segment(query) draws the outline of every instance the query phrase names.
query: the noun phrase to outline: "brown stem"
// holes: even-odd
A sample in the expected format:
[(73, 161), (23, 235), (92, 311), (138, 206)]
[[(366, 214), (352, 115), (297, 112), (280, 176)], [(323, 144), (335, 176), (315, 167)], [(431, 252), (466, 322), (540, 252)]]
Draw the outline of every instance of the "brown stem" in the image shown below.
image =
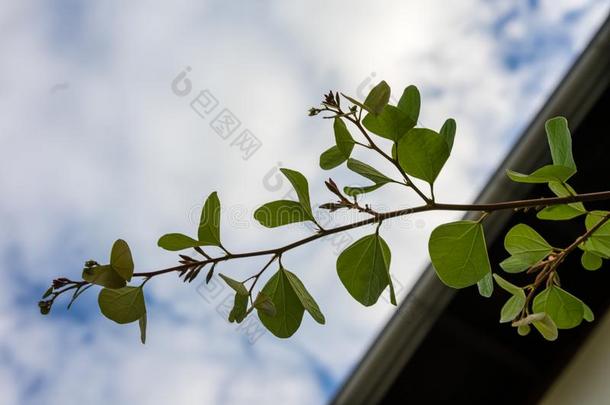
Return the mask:
[(307, 237), (277, 248), (240, 253), (231, 254), (159, 270), (148, 272), (133, 273), (135, 277), (153, 277), (158, 275), (182, 270), (197, 265), (203, 265), (237, 259), (270, 255), (278, 255), (292, 249), (332, 234), (338, 233), (383, 221), (389, 219), (427, 211), (477, 211), (492, 212), (501, 210), (555, 205), (578, 202), (585, 202), (605, 200), (610, 200), (610, 191), (581, 194), (573, 196), (544, 198), (482, 204), (456, 204), (436, 203), (432, 202), (425, 205), (382, 213), (378, 213), (376, 216), (352, 223), (321, 231)]
[[(582, 235), (577, 238), (574, 242), (560, 252), (554, 257), (541, 263), (545, 263), (543, 268), (536, 277), (534, 282), (526, 298), (526, 301), (522, 315), (525, 316), (525, 313), (531, 300), (542, 283), (546, 281), (548, 286), (556, 272), (557, 267), (564, 261), (566, 257), (576, 249), (580, 244), (584, 242), (605, 223), (610, 219), (610, 213), (602, 218), (599, 222), (588, 230)], [(539, 268), (540, 264), (529, 269)], [(592, 193), (596, 195), (600, 193)]]
[(602, 219), (584, 234), (575, 240), (571, 245), (566, 248), (563, 252), (564, 257), (566, 256), (578, 247), (582, 243), (586, 241), (589, 237), (610, 219), (610, 213), (605, 215)]

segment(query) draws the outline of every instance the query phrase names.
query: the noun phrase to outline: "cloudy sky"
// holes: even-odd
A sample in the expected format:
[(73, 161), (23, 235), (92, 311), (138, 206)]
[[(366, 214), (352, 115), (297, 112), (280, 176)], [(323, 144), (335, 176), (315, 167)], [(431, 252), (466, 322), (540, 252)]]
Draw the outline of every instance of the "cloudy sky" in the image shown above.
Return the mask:
[[(358, 305), (341, 286), (333, 265), (341, 248), (370, 229), (314, 243), (284, 256), (284, 265), (301, 277), (324, 311), (328, 325), (320, 326), (306, 315), (300, 330), (289, 340), (278, 340), (254, 322), (239, 330), (221, 316), (229, 291), (215, 279), (205, 288), (199, 279), (187, 286), (171, 275), (147, 283), (149, 341), (141, 346), (136, 325), (119, 326), (100, 316), (92, 289), (68, 313), (59, 302), (50, 317), (40, 317), (35, 303), (52, 278), (63, 275), (77, 279), (85, 259), (106, 260), (113, 241), (120, 236), (130, 242), (139, 271), (173, 265), (176, 255), (156, 249), (157, 237), (168, 232), (194, 233), (203, 198), (216, 189), (223, 204), (222, 228), (226, 246), (237, 252), (269, 247), (305, 236), (311, 231), (301, 226), (264, 230), (251, 219), (253, 210), (262, 203), (283, 197), (291, 188), (276, 175), (280, 165), (302, 171), (310, 181), (313, 202), (322, 203), (331, 199), (322, 182), (329, 174), (318, 168), (318, 155), (333, 143), (331, 123), (305, 114), (331, 88), (363, 98), (372, 83), (385, 78), (399, 97), (405, 85), (416, 84), (423, 94), (421, 125), (438, 129), (448, 116), (459, 122), (454, 152), (436, 184), (438, 201), (464, 202), (472, 199), (608, 13), (609, 0), (486, 1), (304, 2), (232, 2), (210, 1), (99, 2), (6, 0), (0, 8), (0, 317), (0, 390), (3, 404), (69, 404), (126, 403), (160, 404), (323, 403), (334, 394), (394, 309), (383, 299), (371, 309)], [(426, 264), (426, 237), (436, 225), (456, 215), (422, 215), (383, 225), (382, 232), (393, 250), (392, 270), (399, 295), (403, 297)], [(418, 200), (399, 188), (386, 187), (366, 199), (384, 210), (408, 206)], [(244, 279), (260, 268), (260, 259), (224, 264), (220, 271)], [(233, 134), (219, 134), (213, 129), (215, 116), (228, 111), (242, 123)], [(246, 158), (238, 140), (244, 130), (259, 140), (261, 147)], [(343, 168), (332, 171), (333, 178), (345, 184), (358, 181)], [(185, 71), (191, 88), (172, 89), (172, 81)], [(214, 100), (209, 113), (190, 105), (194, 100)], [(390, 170), (374, 157), (358, 151), (358, 157)], [(336, 224), (357, 218), (338, 217)]]

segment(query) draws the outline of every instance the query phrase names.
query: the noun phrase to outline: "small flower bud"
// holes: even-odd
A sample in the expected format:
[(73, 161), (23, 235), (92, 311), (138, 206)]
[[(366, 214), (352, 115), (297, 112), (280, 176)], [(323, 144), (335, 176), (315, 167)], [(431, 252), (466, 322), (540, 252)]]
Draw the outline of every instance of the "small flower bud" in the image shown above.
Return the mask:
[(52, 285), (53, 289), (59, 289), (66, 285), (71, 281), (66, 278), (58, 278), (53, 280)]
[(329, 91), (329, 93), (324, 95), (324, 99), (323, 104), (325, 104), (331, 106), (336, 106), (336, 100), (334, 95), (332, 91)]
[(315, 116), (319, 114), (322, 111), (316, 108), (313, 107), (308, 110), (308, 115), (311, 116)]
[(38, 304), (40, 311), (42, 315), (48, 315), (51, 310), (52, 305), (53, 301), (52, 300), (49, 300), (45, 301), (39, 301)]

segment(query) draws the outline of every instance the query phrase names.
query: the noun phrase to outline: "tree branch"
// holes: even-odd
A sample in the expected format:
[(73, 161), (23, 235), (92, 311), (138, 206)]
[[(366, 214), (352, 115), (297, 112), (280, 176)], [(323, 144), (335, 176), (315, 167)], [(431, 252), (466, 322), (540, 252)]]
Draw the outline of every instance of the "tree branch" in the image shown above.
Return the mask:
[(606, 200), (610, 200), (610, 191), (605, 191), (561, 197), (554, 197), (481, 204), (452, 204), (431, 202), (427, 204), (409, 208), (381, 213), (363, 220), (321, 231), (309, 236), (277, 248), (240, 253), (228, 254), (214, 258), (210, 258), (155, 271), (133, 273), (134, 277), (152, 277), (162, 274), (181, 271), (195, 266), (211, 264), (237, 259), (271, 255), (277, 256), (285, 252), (306, 244), (326, 236), (381, 222), (385, 220), (422, 212), (435, 211), (452, 211), (471, 212), (475, 211), (490, 212), (511, 209), (516, 209), (536, 207), (545, 207), (556, 205), (579, 202), (586, 202)]

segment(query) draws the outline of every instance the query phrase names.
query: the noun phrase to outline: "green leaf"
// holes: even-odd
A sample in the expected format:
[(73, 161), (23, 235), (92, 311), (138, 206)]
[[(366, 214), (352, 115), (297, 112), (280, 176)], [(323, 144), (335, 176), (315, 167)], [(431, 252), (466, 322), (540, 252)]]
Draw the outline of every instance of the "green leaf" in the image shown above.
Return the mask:
[(124, 287), (126, 284), (126, 280), (113, 270), (110, 265), (102, 265), (83, 269), (82, 278), (87, 282), (111, 289), (116, 289)]
[(542, 260), (552, 252), (553, 248), (533, 229), (527, 225), (523, 224), (517, 224), (507, 234), (504, 241), (505, 248), (512, 256), (500, 263), (503, 270), (510, 273), (515, 273), (523, 271)]
[(369, 93), (366, 98), (363, 104), (365, 109), (370, 112), (374, 114), (380, 114), (383, 109), (388, 103), (391, 94), (391, 90), (389, 86), (385, 81), (382, 81), (374, 87)]
[(472, 221), (458, 221), (441, 225), (434, 229), (429, 239), (429, 252), (432, 263), (440, 279), (447, 285), (454, 288), (464, 288), (475, 284), (491, 271), (482, 224)]
[(236, 293), (234, 299), (234, 304), (232, 309), (229, 314), (228, 318), (229, 322), (234, 323), (232, 322), (240, 323), (244, 320), (247, 314), (248, 295), (243, 295), (237, 292)]
[(560, 288), (555, 286), (550, 286), (534, 298), (532, 309), (536, 312), (543, 312), (552, 318), (558, 329), (568, 329), (576, 327), (582, 322), (584, 314), (584, 309), (582, 301), (575, 297), (571, 294)]
[(303, 175), (297, 171), (285, 168), (281, 168), (280, 170), (286, 177), (291, 183), (297, 194), (299, 202), (307, 214), (308, 214), (309, 218), (313, 220), (313, 217), (309, 195), (309, 191), (307, 179)]
[(271, 317), (275, 317), (277, 312), (275, 307), (271, 298), (262, 292), (259, 292), (256, 298), (253, 303), (253, 307), (259, 311)]
[(551, 152), (553, 163), (555, 165), (568, 167), (576, 171), (576, 167), (572, 153), (572, 142), (567, 120), (563, 117), (556, 117), (546, 121), (545, 126), (547, 137)]
[(580, 210), (572, 206), (572, 204), (566, 204), (564, 205), (556, 205), (547, 207), (537, 213), (537, 218), (544, 220), (569, 220), (577, 217), (586, 213), (586, 210)]
[(302, 205), (298, 202), (287, 200), (279, 200), (264, 204), (254, 212), (254, 218), (263, 226), (271, 228), (293, 223), (308, 221), (312, 219), (310, 215), (304, 209)]
[(399, 140), (397, 150), (398, 158), (400, 165), (406, 173), (417, 178), (424, 180), (431, 184), (435, 181), (437, 177), (449, 156), (449, 149), (445, 140), (437, 133), (428, 129), (418, 128), (414, 128)]
[(372, 185), (368, 186), (356, 187), (345, 186), (343, 190), (345, 194), (346, 194), (353, 197), (358, 195), (363, 194), (374, 191), (383, 186), (386, 183), (381, 183)]
[(372, 167), (355, 159), (350, 158), (346, 166), (351, 170), (374, 182), (375, 184), (367, 186), (351, 187), (344, 187), (344, 192), (350, 196), (355, 196), (373, 191), (388, 183), (392, 182), (394, 181)]
[(304, 308), (299, 298), (293, 289), (284, 270), (280, 269), (272, 276), (263, 288), (261, 292), (270, 298), (276, 310), (275, 316), (270, 316), (267, 311), (257, 308), (258, 315), (262, 323), (271, 333), (280, 338), (287, 338), (293, 335), (298, 329), (301, 323), (304, 312)]
[(134, 264), (129, 246), (124, 240), (119, 239), (114, 242), (111, 252), (110, 265), (114, 271), (122, 277), (125, 281), (130, 281), (132, 277), (134, 269)]
[(44, 299), (50, 296), (53, 292), (53, 286), (52, 286), (48, 288), (42, 296), (42, 299)]
[(421, 104), (421, 99), (419, 91), (416, 86), (410, 85), (404, 89), (403, 93), (399, 101), (397, 106), (400, 110), (404, 112), (414, 125), (418, 122)]
[[(548, 185), (550, 189), (556, 196), (561, 197), (565, 197), (575, 195), (577, 194), (575, 190), (567, 183), (563, 182), (550, 182)], [(573, 203), (569, 205), (577, 206), (578, 205), (584, 209), (584, 206), (582, 206), (582, 203)]]
[(502, 323), (511, 321), (519, 315), (526, 303), (526, 296), (523, 289), (505, 280), (495, 273), (493, 276), (496, 282), (501, 288), (510, 293), (513, 296), (506, 302), (501, 311), (501, 317), (500, 322)]
[(233, 279), (220, 273), (219, 275), (227, 284), (230, 287), (239, 295), (248, 296), (249, 294), (248, 290), (243, 283)]
[(147, 319), (146, 311), (139, 320), (140, 338), (142, 344), (145, 344), (146, 340)]
[(524, 293), (523, 289), (507, 281), (498, 275), (494, 273), (493, 277), (498, 285), (503, 289), (512, 295), (519, 295), (524, 294)]
[(456, 132), (456, 121), (452, 118), (450, 118), (445, 121), (439, 133), (443, 139), (444, 139), (448, 146), (450, 154), (454, 143), (454, 140)]
[(393, 181), (392, 179), (386, 176), (372, 167), (356, 159), (350, 158), (347, 162), (347, 167), (351, 170), (360, 175), (372, 181), (376, 184), (385, 184)]
[(538, 169), (529, 175), (516, 172), (511, 170), (507, 170), (507, 174), (510, 179), (516, 182), (525, 183), (536, 183), (559, 182), (564, 182), (570, 178), (576, 171), (573, 169), (568, 167), (555, 165), (547, 165)]
[(329, 170), (334, 168), (340, 165), (347, 160), (344, 154), (340, 151), (336, 145), (330, 148), (321, 154), (319, 162), (320, 167), (324, 170)]
[[(512, 171), (507, 171), (508, 177), (517, 182), (528, 183), (564, 182), (574, 174), (576, 173), (576, 167), (572, 153), (572, 142), (566, 119), (562, 117), (556, 117), (545, 122), (545, 126), (548, 141), (552, 157), (553, 165), (548, 165), (541, 168), (529, 175), (527, 175)], [(561, 217), (565, 216), (565, 209), (559, 214), (555, 214)], [(548, 213), (542, 214), (547, 215)]]
[[(557, 339), (558, 335), (558, 329), (552, 318), (546, 314), (543, 313), (541, 319), (532, 322), (533, 325), (544, 338), (549, 341), (553, 341)], [(536, 313), (532, 315), (537, 315)]]
[(220, 202), (216, 192), (213, 192), (207, 199), (204, 204), (201, 215), (198, 233), (198, 237), (200, 246), (208, 245), (217, 246), (221, 246), (220, 237)]
[[(594, 253), (599, 256), (606, 258), (610, 257), (610, 221), (607, 221), (602, 225), (586, 240), (582, 246), (584, 250)], [(607, 211), (592, 211), (585, 217), (585, 225), (587, 230), (591, 230), (595, 226), (609, 214)]]
[(127, 286), (119, 289), (111, 289), (105, 288), (101, 290), (98, 299), (98, 304), (103, 315), (112, 320), (120, 324), (124, 324), (138, 321), (146, 312), (144, 297), (142, 287), (137, 287)]
[[(584, 214), (587, 212), (584, 206), (581, 202), (574, 203), (551, 206), (545, 208), (537, 213), (537, 218), (545, 220), (569, 220)], [(565, 197), (576, 194), (573, 188), (566, 183), (554, 182), (550, 182), (548, 185), (552, 192), (559, 197)]]
[(293, 290), (296, 294), (305, 310), (307, 310), (314, 320), (320, 324), (325, 324), (325, 318), (320, 309), (318, 305), (297, 276), (293, 273), (285, 269), (284, 270), (285, 274)]
[(334, 125), (333, 125), (336, 144), (339, 151), (347, 158), (351, 155), (355, 142), (348, 130), (345, 123), (342, 119), (337, 117), (334, 121)]
[(166, 250), (171, 251), (178, 251), (199, 246), (203, 246), (204, 244), (186, 235), (178, 233), (171, 233), (162, 236), (158, 241), (158, 246)]
[(390, 286), (390, 295), (392, 303), (396, 305), (395, 295), (389, 272), (391, 253), (387, 243), (377, 234), (372, 234), (358, 240), (344, 250), (337, 259), (337, 271), (341, 281), (352, 297), (365, 306), (370, 306), (376, 303), (379, 297), (388, 285)]
[(499, 263), (500, 267), (507, 273), (518, 273), (526, 270), (531, 266), (524, 262), (519, 258), (514, 256), (511, 256)]
[(494, 287), (493, 288), (493, 283), (492, 272), (488, 273), (480, 280), (477, 283), (478, 290), (480, 295), (486, 298), (488, 298), (492, 296)]
[(583, 302), (582, 304), (583, 306), (583, 319), (588, 322), (593, 322), (595, 318), (593, 313), (591, 309)]
[(522, 336), (526, 336), (530, 333), (531, 329), (531, 328), (528, 323), (524, 325), (520, 325), (517, 330), (519, 335)]
[(367, 114), (362, 121), (363, 126), (373, 133), (387, 139), (397, 141), (411, 129), (415, 126), (416, 122), (411, 119), (408, 115), (397, 107), (390, 105), (386, 105), (383, 109), (380, 114)]
[(501, 310), (501, 314), (500, 323), (510, 322), (516, 318), (520, 314), (524, 307), (526, 302), (526, 298), (525, 294), (521, 291), (522, 295), (514, 295), (510, 297), (504, 305)]
[(599, 269), (602, 265), (602, 258), (596, 254), (586, 251), (584, 251), (581, 257), (581, 263), (583, 267), (587, 270), (594, 271)]

